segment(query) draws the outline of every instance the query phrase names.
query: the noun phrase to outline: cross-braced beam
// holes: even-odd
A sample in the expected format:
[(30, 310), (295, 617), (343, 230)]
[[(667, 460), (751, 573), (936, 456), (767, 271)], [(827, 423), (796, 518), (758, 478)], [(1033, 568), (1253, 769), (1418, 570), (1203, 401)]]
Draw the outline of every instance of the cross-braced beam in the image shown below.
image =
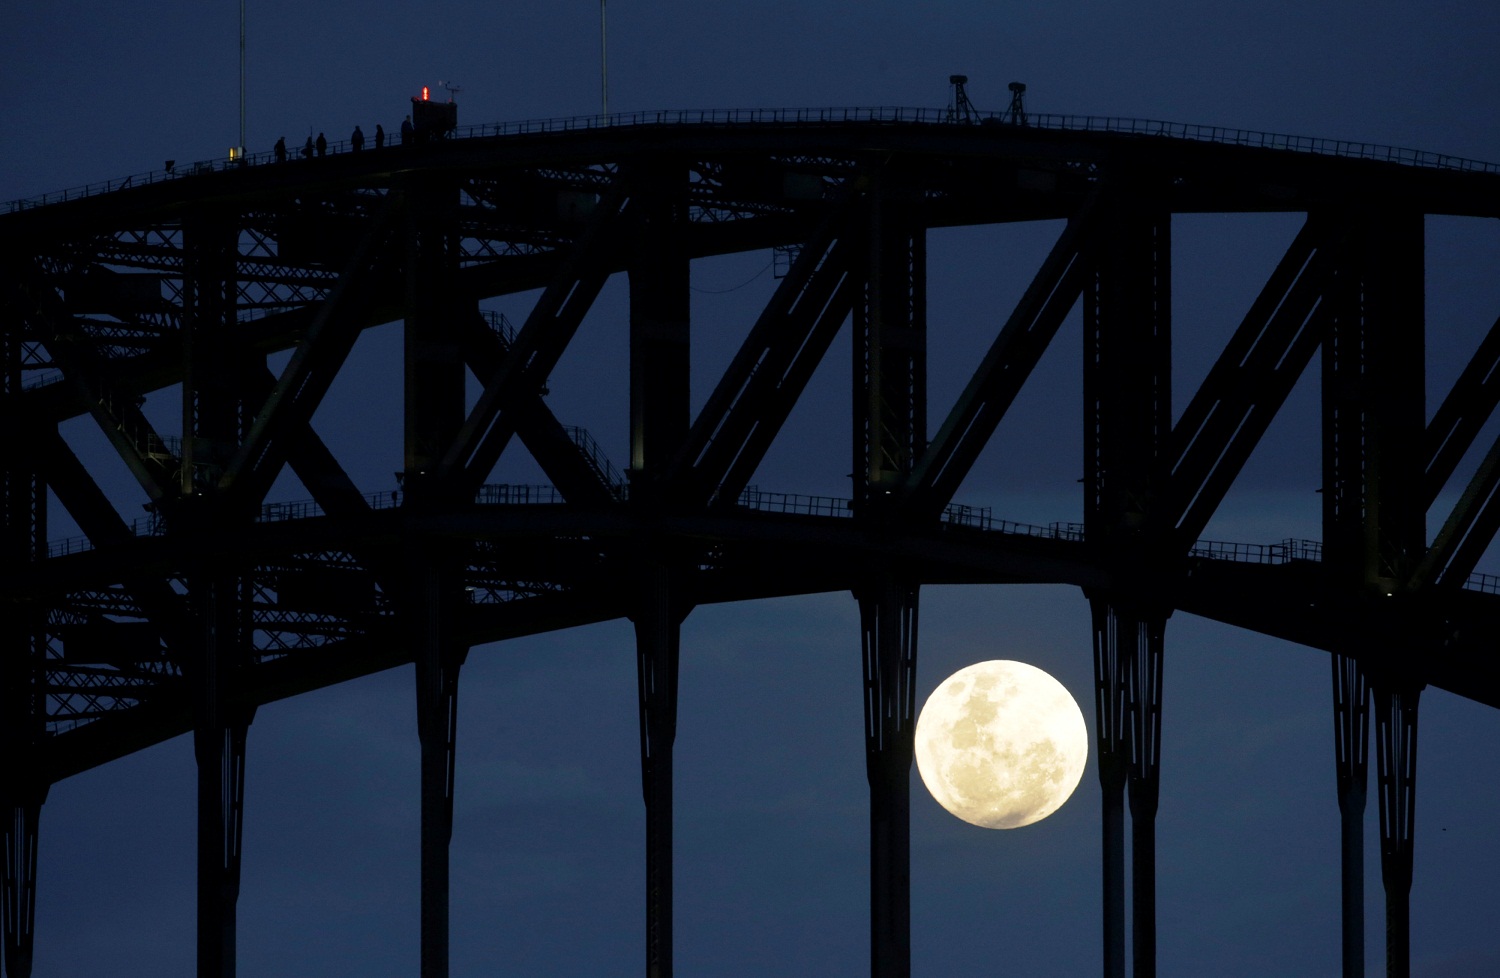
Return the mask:
[(950, 501), (1079, 296), (1091, 271), (1092, 253), (1099, 220), (1096, 198), (1090, 197), (1081, 212), (1070, 218), (1059, 238), (984, 357), (943, 424), (914, 466), (905, 491), (906, 505), (914, 517), (934, 518)]
[(516, 430), (515, 404), (540, 390), (617, 262), (625, 194), (619, 188), (604, 198), (530, 313), (499, 371), (490, 379), (446, 452), (435, 458), (435, 473), (458, 498), (464, 498), (483, 482)]
[(1321, 220), (1309, 218), (1172, 430), (1171, 443), (1173, 514), (1178, 549), (1186, 550), (1197, 540), (1317, 348), (1322, 335), (1314, 320), (1331, 267), (1330, 249), (1338, 229)]
[(693, 423), (672, 466), (671, 478), (686, 504), (702, 505), (715, 499), (732, 504), (749, 481), (854, 304), (855, 276), (850, 274), (857, 250), (853, 238), (860, 197), (848, 191), (806, 242)]

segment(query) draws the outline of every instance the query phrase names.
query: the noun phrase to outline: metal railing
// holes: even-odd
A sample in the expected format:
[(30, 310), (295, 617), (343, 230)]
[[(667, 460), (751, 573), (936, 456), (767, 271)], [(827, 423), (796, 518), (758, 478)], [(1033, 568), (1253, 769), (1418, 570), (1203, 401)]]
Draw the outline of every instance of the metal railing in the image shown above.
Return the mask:
[(1500, 593), (1500, 576), (1476, 572), (1469, 575), (1463, 586), (1464, 590), (1493, 594)]
[(566, 500), (560, 491), (549, 485), (489, 484), (481, 487), (476, 496), (476, 503), (482, 505), (553, 505), (564, 504)]
[(502, 342), (506, 349), (514, 345), (517, 329), (504, 313), (491, 310), (480, 310), (481, 315), (489, 327)]
[[(88, 536), (73, 536), (48, 541), (47, 550), (48, 558), (60, 557), (96, 549), (93, 542)], [(153, 515), (134, 519), (129, 526), (131, 535), (137, 537), (147, 537), (161, 533), (160, 519)]]
[[(619, 127), (880, 124), (964, 126), (1003, 126), (1008, 128), (1120, 133), (1388, 162), (1414, 167), (1492, 173), (1500, 172), (1500, 164), (1380, 144), (1148, 119), (1066, 114), (1028, 114), (1025, 126), (1005, 121), (1005, 112), (979, 113), (975, 119), (956, 119), (949, 109), (881, 106), (861, 107), (664, 110), (549, 118), (458, 127), (448, 138), (465, 139), (504, 137)], [(313, 166), (320, 158), (298, 159), (300, 150), (291, 150), (286, 163), (279, 163), (271, 150), (233, 159), (221, 158), (176, 166), (7, 202), (4, 209), (13, 212), (141, 186), (267, 164)], [(355, 151), (348, 139), (329, 143), (327, 155), (337, 156)], [(394, 153), (410, 148), (395, 144), (379, 149), (363, 148), (362, 153)]]
[(750, 486), (741, 492), (736, 502), (738, 506), (759, 512), (816, 516), (848, 516), (852, 514), (852, 501), (844, 498), (761, 491), (758, 487)]
[[(1272, 565), (1322, 561), (1322, 543), (1316, 540), (1290, 538), (1270, 544), (1200, 540), (1188, 552), (1191, 559)], [(1083, 523), (1057, 522), (1043, 525), (993, 518), (989, 508), (950, 503), (939, 518), (944, 525), (1017, 536), (1080, 543), (1085, 539)], [(738, 507), (762, 513), (819, 517), (850, 517), (855, 513), (853, 501), (848, 498), (764, 491), (755, 486), (744, 488), (737, 500)], [(563, 505), (568, 501), (556, 487), (543, 484), (485, 484), (477, 491), (474, 502), (480, 506)], [(313, 499), (264, 504), (256, 522), (274, 522), (326, 516), (322, 507)], [(49, 541), (47, 557), (61, 557), (94, 549), (94, 543), (84, 535)], [(1500, 595), (1500, 576), (1475, 572), (1466, 577), (1463, 590)], [(363, 496), (372, 511), (399, 508), (403, 498), (400, 490), (367, 493)], [(165, 524), (156, 514), (132, 521), (129, 532), (138, 538), (163, 534)], [(628, 498), (628, 484), (621, 480), (618, 486), (620, 498)]]
[(1226, 560), (1244, 563), (1283, 564), (1295, 561), (1320, 561), (1322, 556), (1322, 545), (1320, 541), (1289, 538), (1277, 543), (1259, 544), (1204, 540), (1198, 541), (1189, 552), (1191, 558), (1214, 560)]
[(597, 476), (603, 480), (616, 498), (625, 498), (627, 487), (627, 479), (611, 463), (603, 449), (585, 428), (578, 426), (565, 426), (564, 430)]

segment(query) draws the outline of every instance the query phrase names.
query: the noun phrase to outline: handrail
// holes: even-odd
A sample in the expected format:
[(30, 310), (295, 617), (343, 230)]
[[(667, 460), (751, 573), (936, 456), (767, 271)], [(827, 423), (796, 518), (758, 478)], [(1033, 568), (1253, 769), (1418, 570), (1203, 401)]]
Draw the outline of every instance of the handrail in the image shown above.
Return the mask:
[[(1388, 162), (1406, 166), (1472, 172), (1500, 173), (1500, 164), (1413, 149), (1370, 143), (1156, 120), (1106, 116), (1028, 113), (1024, 126), (1007, 120), (1005, 112), (979, 113), (962, 120), (946, 109), (883, 106), (865, 107), (662, 110), (526, 120), (458, 127), (449, 138), (466, 139), (503, 137), (624, 127), (701, 126), (880, 124), (963, 126), (1002, 126), (1006, 128), (1120, 133)], [(267, 151), (230, 159), (200, 161), (7, 202), (4, 209), (15, 212), (138, 186), (275, 163), (275, 153)], [(328, 143), (328, 156), (356, 152), (348, 139)], [(286, 165), (313, 165), (319, 159), (296, 160), (299, 150), (292, 150)], [(380, 150), (362, 149), (366, 153), (394, 153), (406, 148), (394, 143)]]
[(489, 327), (500, 338), (506, 350), (514, 344), (517, 330), (515, 326), (503, 312), (491, 310), (480, 310), (481, 316)]
[(563, 428), (598, 477), (603, 480), (613, 495), (623, 499), (627, 483), (626, 477), (619, 472), (607, 457), (602, 447), (584, 427), (570, 425)]
[[(1274, 565), (1322, 561), (1322, 541), (1291, 538), (1268, 544), (1205, 540), (1197, 541), (1187, 554), (1190, 559)], [(1054, 522), (1045, 526), (993, 518), (989, 508), (950, 503), (939, 520), (946, 526), (972, 529), (984, 532), (1070, 542), (1084, 542), (1084, 524), (1073, 522)], [(855, 513), (853, 501), (846, 498), (763, 491), (752, 485), (741, 492), (736, 504), (739, 508), (764, 513), (820, 517), (849, 517)], [(528, 505), (565, 505), (564, 495), (551, 485), (485, 484), (476, 493), (475, 504), (485, 506)], [(322, 506), (311, 500), (264, 504), (256, 522), (272, 522), (325, 516)], [(94, 549), (91, 541), (84, 535), (48, 542), (48, 558), (59, 557)], [(1500, 575), (1470, 573), (1462, 586), (1464, 590), (1500, 595)], [(400, 508), (402, 495), (399, 490), (364, 494), (371, 510)], [(155, 516), (133, 521), (129, 530), (136, 537), (163, 534), (164, 522)], [(620, 498), (626, 498), (628, 486), (622, 481), (616, 488)]]

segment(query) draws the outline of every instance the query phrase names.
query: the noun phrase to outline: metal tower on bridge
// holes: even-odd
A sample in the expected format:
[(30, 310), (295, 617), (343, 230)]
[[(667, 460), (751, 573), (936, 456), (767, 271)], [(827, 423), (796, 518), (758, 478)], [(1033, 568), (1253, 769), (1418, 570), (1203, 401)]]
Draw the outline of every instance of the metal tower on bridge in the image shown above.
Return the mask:
[[(1406, 973), (1418, 694), (1430, 684), (1500, 707), (1480, 662), (1500, 629), (1500, 597), (1464, 586), (1500, 522), (1495, 445), (1431, 540), (1425, 518), (1500, 399), (1500, 323), (1426, 422), (1422, 285), (1424, 215), (1500, 216), (1500, 172), (1428, 158), (1373, 160), (1270, 139), (1217, 141), (1189, 128), (1080, 130), (1067, 119), (1024, 116), (1015, 84), (1011, 116), (998, 125), (955, 125), (952, 114), (771, 113), (692, 121), (660, 114), (602, 129), (489, 135), (183, 176), (0, 215), (0, 305), (4, 342), (4, 634), (0, 657), (6, 975), (31, 974), (39, 818), (51, 783), (189, 731), (198, 763), (198, 973), (233, 975), (248, 735), (257, 706), (404, 663), (414, 663), (421, 753), (421, 974), (447, 975), (448, 847), (452, 827), (459, 677), (470, 648), (499, 639), (620, 617), (635, 623), (646, 844), (646, 975), (672, 974), (672, 767), (681, 622), (701, 603), (846, 589), (859, 603), (870, 808), (871, 969), (880, 978), (910, 974), (908, 801), (921, 585), (962, 582), (1064, 582), (1083, 587), (1092, 606), (1102, 812), (1102, 936), (1106, 977), (1155, 974), (1155, 847), (1166, 621), (1177, 608), (1324, 650), (1332, 661), (1338, 797), (1344, 828), (1344, 973), (1363, 975), (1361, 831), (1373, 699), (1390, 975)], [(953, 506), (955, 494), (1066, 316), (1082, 309), (1086, 432), (1081, 525), (1033, 533)], [(1276, 211), (1305, 214), (1305, 223), (1180, 417), (1172, 421), (1171, 221), (1176, 213)], [(1045, 220), (1062, 231), (953, 405), (928, 404), (927, 232), (936, 227)], [(1227, 551), (1198, 538), (1316, 351), (1322, 351), (1323, 543)], [(770, 513), (751, 480), (839, 330), (852, 330), (851, 498), (834, 509), (809, 497), (782, 497)], [(312, 419), (364, 329), (404, 322), (400, 487), (358, 486)], [(629, 282), (629, 460), (625, 478), (543, 398), (550, 374), (611, 275)], [(779, 247), (797, 256), (695, 416), (688, 393), (690, 265), (700, 257)], [(123, 496), (58, 431), (75, 417), (92, 418), (137, 483)], [(550, 488), (490, 485), (491, 470), (517, 439), (547, 472)], [(519, 328), (480, 309), (483, 299), (534, 289), (540, 296)], [(163, 432), (142, 401), (162, 389), (181, 389), (181, 423)], [(48, 544), (48, 500), (54, 498), (87, 539)], [(294, 505), (267, 499), (275, 479), (289, 470), (314, 498)], [(152, 515), (133, 524), (122, 514), (144, 499)]]

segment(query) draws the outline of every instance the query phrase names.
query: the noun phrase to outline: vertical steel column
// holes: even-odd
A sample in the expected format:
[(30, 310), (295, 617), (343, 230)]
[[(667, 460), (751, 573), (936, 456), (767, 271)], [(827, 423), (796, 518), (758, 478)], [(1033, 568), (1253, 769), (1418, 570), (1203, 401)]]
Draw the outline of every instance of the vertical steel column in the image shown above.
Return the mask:
[(1350, 596), (1382, 607), (1403, 589), (1425, 550), (1425, 496), (1423, 491), (1425, 407), (1422, 214), (1386, 215), (1347, 221), (1348, 233), (1330, 291), (1323, 348), (1324, 500), (1324, 564), (1331, 583)]
[(1104, 974), (1110, 978), (1122, 978), (1125, 973), (1125, 884), (1124, 801), (1127, 785), (1131, 818), (1132, 946), (1136, 974), (1149, 974), (1155, 967), (1155, 845), (1154, 822), (1158, 803), (1162, 666), (1165, 615), (1143, 613), (1118, 606), (1099, 596), (1090, 596), (1094, 635), (1095, 693), (1099, 771), (1102, 793), (1102, 842)]
[(1132, 830), (1133, 974), (1138, 978), (1154, 975), (1156, 966), (1155, 861), (1155, 820), (1158, 804), (1164, 616), (1149, 616), (1139, 622), (1136, 649), (1129, 671), (1131, 738), (1131, 762), (1128, 792)]
[(630, 295), (630, 476), (633, 501), (644, 491), (651, 503), (658, 489), (654, 481), (669, 464), (685, 438), (691, 419), (690, 394), (690, 258), (685, 235), (689, 226), (687, 192), (689, 177), (686, 166), (670, 160), (651, 159), (626, 170), (630, 191), (631, 252), (628, 268)]
[(458, 187), (434, 177), (415, 178), (404, 187), (406, 210), (406, 287), (403, 344), (404, 366), (404, 434), (405, 456), (403, 483), (425, 507), (442, 504), (442, 487), (434, 485), (425, 477), (441, 461), (465, 420), (466, 373), (460, 351), (461, 317), (475, 315), (472, 302), (465, 305), (456, 282), (460, 252), (458, 220)]
[[(1105, 978), (1125, 978), (1125, 917), (1124, 795), (1130, 770), (1130, 737), (1128, 687), (1129, 668), (1125, 661), (1133, 654), (1138, 626), (1134, 621), (1121, 621), (1117, 611), (1102, 597), (1090, 596), (1093, 639), (1098, 771), (1102, 794), (1103, 961)], [(1121, 631), (1127, 636), (1122, 645)]]
[(458, 582), (451, 568), (427, 550), (412, 556), (408, 584), (407, 625), (416, 654), (417, 723), (420, 748), (420, 973), (423, 978), (446, 978), (449, 965), (449, 907), (450, 873), (449, 853), (452, 831), (455, 780), (458, 676), (467, 648), (454, 640), (451, 632), (458, 610), (453, 605)]
[(1420, 213), (1386, 212), (1346, 217), (1348, 233), (1333, 281), (1323, 350), (1324, 502), (1324, 572), (1331, 595), (1349, 614), (1347, 650), (1335, 658), (1335, 718), (1340, 739), (1340, 801), (1344, 835), (1345, 975), (1363, 974), (1362, 917), (1351, 919), (1362, 902), (1362, 864), (1362, 831), (1352, 807), (1363, 809), (1366, 775), (1364, 676), (1377, 705), (1382, 839), (1382, 876), (1387, 896), (1387, 974), (1405, 976), (1409, 969), (1409, 896), (1411, 880), (1411, 822), (1414, 812), (1416, 702), (1423, 683), (1409, 663), (1417, 631), (1404, 597), (1426, 545), (1422, 439), (1425, 426), (1423, 217)]
[[(1362, 388), (1362, 293), (1351, 243), (1345, 242), (1333, 280), (1322, 352), (1323, 552), (1322, 568), (1332, 593), (1352, 596), (1355, 603), (1362, 597), (1368, 576), (1363, 520), (1365, 485), (1363, 449), (1365, 424)], [(1337, 783), (1341, 825), (1342, 961), (1344, 978), (1364, 978), (1363, 820), (1367, 788), (1368, 686), (1365, 671), (1355, 658), (1360, 640), (1357, 634), (1349, 637), (1347, 652), (1333, 655)]]
[[(647, 523), (652, 522), (673, 489), (659, 480), (685, 439), (690, 424), (690, 260), (686, 245), (688, 172), (685, 164), (669, 159), (648, 159), (625, 170), (630, 192), (631, 253), (628, 265), (630, 296), (630, 508)], [(690, 608), (670, 554), (664, 553), (659, 542), (644, 538), (633, 566), (637, 580), (632, 617), (637, 640), (638, 692), (643, 797), (646, 810), (646, 973), (649, 978), (670, 978), (673, 971), (673, 752), (676, 729), (680, 626)]]
[(884, 504), (926, 448), (926, 251), (920, 187), (912, 176), (890, 166), (876, 175), (866, 203), (864, 255), (854, 258), (864, 266), (855, 270), (864, 280), (864, 296), (854, 307), (856, 342), (853, 369), (853, 460), (855, 508), (863, 517), (877, 521), (884, 516)]
[(638, 591), (633, 618), (637, 641), (638, 686), (643, 792), (646, 814), (646, 978), (671, 978), (673, 967), (672, 909), (673, 875), (673, 750), (676, 728), (680, 626), (685, 613), (676, 599), (678, 588), (666, 563), (648, 556), (635, 565)]
[(1105, 975), (1120, 978), (1125, 972), (1123, 885), (1124, 876), (1122, 782), (1127, 785), (1131, 819), (1132, 959), (1136, 978), (1150, 978), (1155, 972), (1155, 820), (1158, 796), (1164, 622), (1170, 612), (1160, 593), (1169, 579), (1172, 565), (1168, 451), (1171, 428), (1170, 360), (1170, 214), (1153, 201), (1150, 188), (1125, 177), (1101, 207), (1104, 226), (1097, 265), (1084, 295), (1085, 488), (1085, 537), (1109, 577), (1109, 587), (1091, 594), (1103, 814), (1103, 930)]
[[(406, 310), (404, 335), (405, 455), (403, 509), (412, 519), (464, 502), (434, 478), (435, 469), (461, 428), (465, 417), (465, 371), (459, 344), (459, 317), (474, 314), (472, 305), (464, 307), (455, 282), (459, 259), (458, 188), (453, 184), (423, 176), (404, 187), (407, 210), (406, 261)], [(408, 539), (402, 611), (407, 638), (414, 653), (420, 762), (420, 973), (423, 978), (446, 978), (449, 971), (449, 860), (455, 787), (457, 682), (467, 648), (457, 637), (462, 555), (448, 553), (430, 540)]]
[[(39, 815), (50, 782), (36, 755), (44, 734), (46, 710), (45, 669), (47, 635), (42, 610), (27, 606), (8, 609), (0, 637), (0, 821), (3, 827), (4, 877), (0, 897), (0, 916), (3, 920), (3, 961), (7, 978), (30, 978), (33, 959)], [(22, 355), (19, 317), (3, 322), (3, 392), (5, 407), (4, 427), (12, 441), (0, 464), (3, 521), (0, 554), (10, 567), (39, 563), (46, 555), (46, 486), (36, 464), (37, 452), (29, 420), (10, 416), (11, 397), (20, 392)]]
[(194, 743), (198, 774), (197, 910), (198, 918), (198, 975), (231, 978), (236, 973), (237, 903), (242, 851), (246, 724), (231, 722), (213, 729), (194, 729)]
[(33, 960), (39, 813), (46, 791), (42, 788), (11, 785), (6, 790), (7, 799), (3, 805), (5, 866), (3, 898), (4, 933), (4, 965), (7, 978), (31, 978)]
[[(864, 282), (863, 300), (855, 302), (854, 397), (854, 487), (856, 514), (874, 536), (887, 531), (894, 519), (893, 492), (909, 474), (926, 446), (926, 369), (925, 228), (920, 183), (896, 163), (887, 163), (873, 178), (866, 204), (863, 254), (854, 259), (864, 267), (854, 269)], [(910, 897), (909, 788), (914, 726), (918, 591), (895, 567), (873, 569), (869, 580), (856, 591), (861, 620), (867, 779), (871, 789), (871, 974), (877, 978), (907, 978), (910, 974)]]
[(195, 695), (194, 750), (197, 767), (197, 957), (199, 978), (231, 978), (236, 972), (236, 905), (239, 892), (242, 843), (246, 733), (251, 716), (232, 702), (243, 651), (243, 637), (238, 617), (242, 603), (237, 579), (205, 571), (193, 580), (191, 596), (198, 630), (195, 657), (188, 669)]
[[(236, 973), (236, 912), (241, 866), (246, 733), (252, 714), (235, 703), (237, 680), (248, 648), (247, 605), (239, 576), (221, 565), (206, 563), (190, 572), (189, 591), (195, 633), (184, 670), (192, 684), (194, 700), (194, 750), (197, 769), (197, 967), (200, 978), (231, 978)], [(242, 436), (242, 408), (237, 374), (239, 359), (234, 343), (237, 308), (238, 214), (202, 211), (184, 222), (182, 455), (176, 496), (165, 509), (170, 532), (184, 539), (211, 540), (227, 528), (215, 494), (215, 483)]]
[[(178, 491), (184, 498), (212, 488), (237, 447), (240, 436), (239, 353), (234, 344), (237, 307), (238, 214), (205, 211), (184, 222), (184, 251), (182, 351), (183, 359), (182, 444)], [(209, 528), (203, 525), (202, 506), (195, 503), (191, 518), (196, 533)]]
[(900, 582), (889, 574), (857, 593), (861, 620), (867, 781), (870, 787), (871, 955), (873, 978), (907, 978), (910, 974), (910, 875), (909, 786), (915, 719), (915, 667), (917, 647), (918, 587)]
[(1364, 931), (1363, 818), (1366, 811), (1369, 703), (1368, 683), (1359, 661), (1344, 655), (1333, 655), (1331, 659), (1333, 675), (1335, 743), (1338, 799), (1341, 822), (1342, 957), (1344, 978), (1364, 977)]
[(1413, 873), (1413, 861), (1418, 703), (1420, 686), (1394, 689), (1383, 683), (1375, 687), (1377, 749), (1382, 879), (1386, 894), (1387, 978), (1408, 978), (1410, 971), (1410, 917), (1409, 904)]

